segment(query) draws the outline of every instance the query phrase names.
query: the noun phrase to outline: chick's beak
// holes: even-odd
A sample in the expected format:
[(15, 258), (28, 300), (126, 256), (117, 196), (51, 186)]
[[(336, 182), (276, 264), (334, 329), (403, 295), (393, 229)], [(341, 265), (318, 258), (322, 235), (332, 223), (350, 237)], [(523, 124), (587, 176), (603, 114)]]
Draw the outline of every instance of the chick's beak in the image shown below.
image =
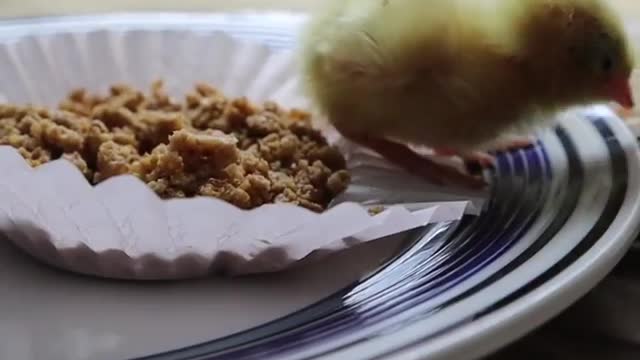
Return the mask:
[(617, 77), (610, 81), (606, 88), (607, 95), (610, 99), (616, 102), (620, 105), (626, 109), (630, 109), (634, 107), (633, 95), (630, 83), (628, 77)]

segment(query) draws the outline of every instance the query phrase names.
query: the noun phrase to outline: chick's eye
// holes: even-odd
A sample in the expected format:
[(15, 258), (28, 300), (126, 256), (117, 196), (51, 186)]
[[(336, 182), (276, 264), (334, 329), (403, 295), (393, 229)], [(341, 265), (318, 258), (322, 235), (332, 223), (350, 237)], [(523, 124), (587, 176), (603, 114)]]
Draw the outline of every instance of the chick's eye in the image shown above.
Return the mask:
[(608, 57), (604, 57), (601, 62), (601, 68), (604, 72), (608, 72), (612, 70), (613, 66), (613, 60), (610, 58), (612, 57), (606, 56)]

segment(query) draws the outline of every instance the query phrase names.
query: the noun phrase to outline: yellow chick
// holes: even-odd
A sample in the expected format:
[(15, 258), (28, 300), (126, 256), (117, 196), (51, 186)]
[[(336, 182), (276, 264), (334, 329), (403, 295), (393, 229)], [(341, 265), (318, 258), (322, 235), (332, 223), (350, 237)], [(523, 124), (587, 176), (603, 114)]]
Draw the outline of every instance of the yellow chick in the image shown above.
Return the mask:
[(439, 155), (456, 155), (486, 163), (492, 160), (485, 150), (501, 150), (531, 144), (530, 138), (510, 135), (517, 130), (533, 130), (556, 112), (572, 106), (613, 100), (625, 107), (633, 107), (629, 80), (633, 65), (633, 57), (621, 22), (604, 0), (332, 0), (307, 23), (301, 42), (300, 57), (305, 89), (312, 100), (342, 135), (379, 153), (389, 160), (434, 182), (481, 186), (482, 181), (420, 156), (409, 145), (429, 146)]

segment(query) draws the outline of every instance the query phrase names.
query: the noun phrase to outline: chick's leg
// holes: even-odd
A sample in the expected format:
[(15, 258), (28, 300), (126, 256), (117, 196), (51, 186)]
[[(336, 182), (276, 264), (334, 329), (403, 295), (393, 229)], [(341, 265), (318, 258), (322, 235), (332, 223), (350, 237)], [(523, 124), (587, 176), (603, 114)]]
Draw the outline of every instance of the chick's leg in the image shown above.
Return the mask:
[(452, 167), (437, 163), (416, 153), (407, 146), (383, 139), (352, 135), (345, 135), (343, 132), (343, 136), (353, 141), (378, 153), (386, 159), (410, 172), (421, 177), (430, 182), (441, 185), (448, 184), (462, 186), (477, 189), (487, 185), (482, 179), (463, 173)]

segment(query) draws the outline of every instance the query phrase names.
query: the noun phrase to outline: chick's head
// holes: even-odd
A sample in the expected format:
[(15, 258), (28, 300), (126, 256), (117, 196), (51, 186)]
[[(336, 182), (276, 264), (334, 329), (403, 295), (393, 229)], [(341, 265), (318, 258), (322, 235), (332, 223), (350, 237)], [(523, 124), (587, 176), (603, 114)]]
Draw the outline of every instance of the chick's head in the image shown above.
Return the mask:
[[(550, 7), (545, 20), (556, 25), (544, 31), (538, 31), (537, 43), (541, 45), (538, 55), (544, 59), (546, 46), (549, 56), (541, 62), (549, 68), (555, 67), (555, 71), (548, 71), (554, 78), (555, 91), (561, 92), (560, 97), (569, 102), (586, 103), (597, 101), (611, 101), (619, 103), (623, 107), (630, 108), (634, 106), (630, 80), (634, 65), (634, 59), (623, 25), (614, 12), (599, 0), (565, 0), (557, 2), (557, 7)], [(539, 28), (545, 26), (544, 20), (532, 26)]]

